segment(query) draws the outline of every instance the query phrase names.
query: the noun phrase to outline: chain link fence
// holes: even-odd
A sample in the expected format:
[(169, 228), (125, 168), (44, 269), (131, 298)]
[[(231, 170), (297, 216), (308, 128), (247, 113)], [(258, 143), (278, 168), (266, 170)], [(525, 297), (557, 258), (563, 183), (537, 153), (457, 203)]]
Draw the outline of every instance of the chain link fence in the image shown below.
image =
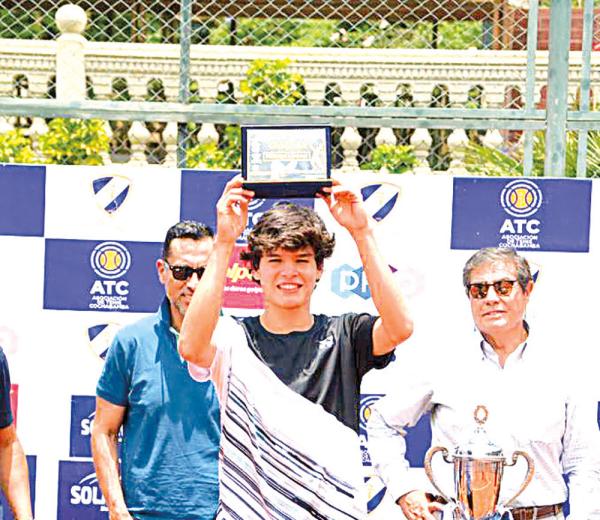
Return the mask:
[[(339, 77), (340, 61), (377, 59), (377, 49), (384, 53), (400, 49), (415, 53), (425, 69), (436, 52), (464, 53), (466, 64), (473, 51), (508, 53), (527, 49), (529, 5), (524, 0), (402, 0), (334, 0), (314, 2), (295, 0), (203, 0), (191, 2), (192, 19), (191, 42), (209, 48), (214, 46), (234, 60), (249, 48), (259, 58), (247, 61), (240, 70), (215, 82), (209, 89), (192, 66), (189, 103), (345, 106), (416, 108), (484, 108), (491, 105), (501, 110), (524, 109), (526, 62), (512, 66), (514, 80), (504, 81), (495, 94), (490, 80), (459, 77), (459, 73), (443, 82), (440, 77), (422, 80), (417, 87), (414, 72), (396, 78), (391, 87), (390, 77), (359, 78)], [(55, 19), (57, 9), (68, 3), (80, 6), (88, 15), (83, 36), (91, 43), (112, 45), (122, 50), (133, 44), (167, 44), (159, 49), (180, 43), (180, 0), (149, 1), (129, 0), (96, 1), (88, 0), (0, 0), (0, 38), (15, 40), (56, 40), (60, 35)], [(152, 72), (138, 74), (133, 79), (127, 70), (96, 72), (87, 78), (87, 98), (96, 100), (165, 102), (178, 100), (177, 78), (160, 75), (159, 66)], [(202, 121), (187, 124), (187, 166), (239, 167), (239, 126), (216, 124), (217, 143), (202, 134)], [(56, 94), (55, 78), (51, 73), (34, 88), (30, 73), (15, 73), (1, 95), (54, 98)], [(116, 120), (109, 123), (111, 161), (126, 162), (132, 157), (132, 120)], [(148, 163), (163, 164), (167, 156), (167, 122), (144, 122), (146, 134), (143, 140)], [(452, 162), (448, 140), (454, 128), (431, 128), (431, 143), (426, 154), (432, 170), (446, 171)], [(281, 59), (282, 53), (271, 55), (269, 50), (284, 47), (319, 48), (322, 70), (315, 71), (316, 64), (302, 68), (292, 59)], [(380, 128), (357, 128), (361, 140), (357, 155), (360, 166), (378, 168), (374, 156)], [(519, 165), (523, 157), (523, 131), (503, 129), (496, 148)], [(394, 128), (394, 140), (399, 149), (392, 152), (409, 163), (415, 128)], [(537, 49), (548, 50), (549, 6), (542, 1), (537, 22)], [(582, 8), (574, 7), (571, 50), (582, 50)], [(342, 142), (343, 126), (333, 130), (333, 165), (341, 167), (344, 157)], [(480, 129), (466, 131), (474, 150), (495, 127), (482, 122)], [(600, 138), (597, 131), (589, 132), (590, 175), (600, 175), (600, 162), (594, 163), (593, 151)], [(600, 49), (600, 0), (595, 1), (592, 47)], [(545, 109), (545, 77), (539, 74), (536, 108)], [(28, 131), (34, 121), (25, 115), (11, 119), (12, 126)], [(571, 108), (578, 108), (578, 86), (574, 81), (569, 88)], [(596, 110), (599, 100), (592, 95), (590, 110)], [(153, 51), (157, 63), (164, 59), (160, 51)], [(514, 168), (507, 167), (504, 173), (515, 173)], [(568, 139), (577, 143), (577, 133)]]

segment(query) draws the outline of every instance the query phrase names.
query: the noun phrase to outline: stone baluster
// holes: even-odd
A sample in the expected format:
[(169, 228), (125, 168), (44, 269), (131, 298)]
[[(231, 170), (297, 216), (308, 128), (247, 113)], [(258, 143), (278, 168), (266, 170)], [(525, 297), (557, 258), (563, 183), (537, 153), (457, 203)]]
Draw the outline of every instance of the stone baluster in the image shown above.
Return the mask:
[(169, 122), (165, 128), (163, 132), (163, 139), (165, 144), (166, 150), (166, 156), (163, 165), (169, 167), (177, 167), (177, 145), (178, 127), (176, 122)]
[(0, 117), (0, 134), (2, 134), (13, 130), (14, 126), (10, 123), (9, 118), (5, 117)]
[(216, 129), (214, 124), (210, 123), (203, 123), (199, 132), (197, 135), (197, 139), (199, 144), (218, 143), (219, 139), (219, 135)]
[(342, 162), (341, 170), (346, 172), (360, 169), (357, 157), (358, 155), (358, 150), (361, 144), (362, 139), (355, 127), (346, 127), (340, 139), (340, 143), (342, 147), (344, 158)]
[(376, 146), (385, 145), (396, 145), (397, 141), (396, 137), (392, 128), (386, 127), (382, 127), (379, 131), (375, 139)]
[(503, 143), (503, 139), (502, 135), (500, 131), (496, 129), (488, 129), (485, 134), (481, 142), (486, 146), (494, 149), (499, 150)]
[(65, 4), (56, 11), (56, 23), (62, 34), (57, 38), (56, 55), (56, 99), (64, 101), (84, 100), (86, 96), (85, 65), (85, 48), (86, 40), (82, 35), (87, 22), (86, 12), (81, 7), (72, 4)]
[(428, 157), (433, 141), (429, 131), (425, 128), (416, 128), (410, 139), (410, 143), (414, 150), (416, 159), (416, 163), (413, 169), (414, 174), (428, 174), (432, 173), (431, 168), (428, 162)]
[(143, 122), (135, 121), (132, 125), (129, 132), (129, 136), (131, 144), (132, 154), (129, 163), (132, 164), (147, 164), (147, 160), (145, 152), (147, 144), (151, 136), (151, 135)]
[(109, 146), (108, 150), (101, 152), (102, 161), (104, 165), (112, 164), (111, 152), (112, 144), (113, 132), (109, 122), (105, 120), (103, 126), (104, 131), (108, 138), (109, 142)]
[(468, 137), (464, 129), (455, 129), (448, 138), (447, 143), (451, 158), (450, 165), (448, 169), (448, 173), (454, 175), (467, 175), (468, 173), (464, 163), (465, 149), (468, 144)]
[(49, 130), (47, 125), (45, 119), (38, 117), (34, 117), (33, 121), (31, 126), (25, 130), (25, 134), (31, 139), (32, 147), (37, 158), (41, 160), (43, 159), (43, 155), (40, 149), (39, 144), (39, 137), (46, 134)]

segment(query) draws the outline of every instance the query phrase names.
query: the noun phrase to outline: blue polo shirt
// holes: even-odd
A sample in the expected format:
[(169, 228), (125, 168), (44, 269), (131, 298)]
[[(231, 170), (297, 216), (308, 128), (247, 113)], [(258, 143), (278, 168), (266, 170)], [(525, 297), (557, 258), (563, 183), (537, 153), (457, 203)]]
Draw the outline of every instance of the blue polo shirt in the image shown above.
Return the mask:
[(8, 427), (13, 422), (13, 418), (11, 408), (10, 396), (11, 384), (8, 365), (4, 352), (0, 346), (0, 428)]
[(127, 408), (124, 419), (121, 468), (122, 484), (128, 509), (136, 518), (157, 520), (190, 519), (214, 519), (218, 502), (218, 454), (220, 430), (218, 399), (212, 382), (196, 382), (189, 376), (186, 362), (178, 355), (176, 334), (170, 326), (169, 302), (165, 300), (157, 313), (125, 327), (117, 333), (108, 353), (103, 371), (97, 386), (97, 395), (109, 402)]

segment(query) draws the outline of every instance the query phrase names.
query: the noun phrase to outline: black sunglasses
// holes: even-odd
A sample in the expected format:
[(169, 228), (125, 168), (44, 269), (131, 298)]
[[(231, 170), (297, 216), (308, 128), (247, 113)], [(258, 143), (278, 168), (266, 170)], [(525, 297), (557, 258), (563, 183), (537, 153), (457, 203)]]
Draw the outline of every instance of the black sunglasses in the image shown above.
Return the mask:
[(179, 281), (183, 281), (188, 280), (195, 272), (200, 280), (205, 270), (204, 266), (196, 268), (191, 267), (186, 265), (170, 265), (168, 262), (164, 261), (165, 265), (172, 271), (173, 278)]
[(489, 288), (493, 286), (496, 293), (499, 296), (505, 297), (511, 294), (513, 287), (517, 280), (501, 280), (490, 283), (480, 282), (482, 283), (472, 283), (467, 285), (469, 295), (474, 299), (483, 299), (488, 295)]

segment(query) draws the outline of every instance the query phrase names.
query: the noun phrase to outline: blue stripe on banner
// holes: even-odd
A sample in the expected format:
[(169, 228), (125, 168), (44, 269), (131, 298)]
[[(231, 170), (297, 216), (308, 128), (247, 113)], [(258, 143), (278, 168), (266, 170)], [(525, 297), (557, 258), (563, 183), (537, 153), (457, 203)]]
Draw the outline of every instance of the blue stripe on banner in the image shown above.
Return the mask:
[(45, 188), (46, 170), (44, 166), (12, 165), (0, 165), (0, 235), (33, 236), (44, 236), (45, 197)]

